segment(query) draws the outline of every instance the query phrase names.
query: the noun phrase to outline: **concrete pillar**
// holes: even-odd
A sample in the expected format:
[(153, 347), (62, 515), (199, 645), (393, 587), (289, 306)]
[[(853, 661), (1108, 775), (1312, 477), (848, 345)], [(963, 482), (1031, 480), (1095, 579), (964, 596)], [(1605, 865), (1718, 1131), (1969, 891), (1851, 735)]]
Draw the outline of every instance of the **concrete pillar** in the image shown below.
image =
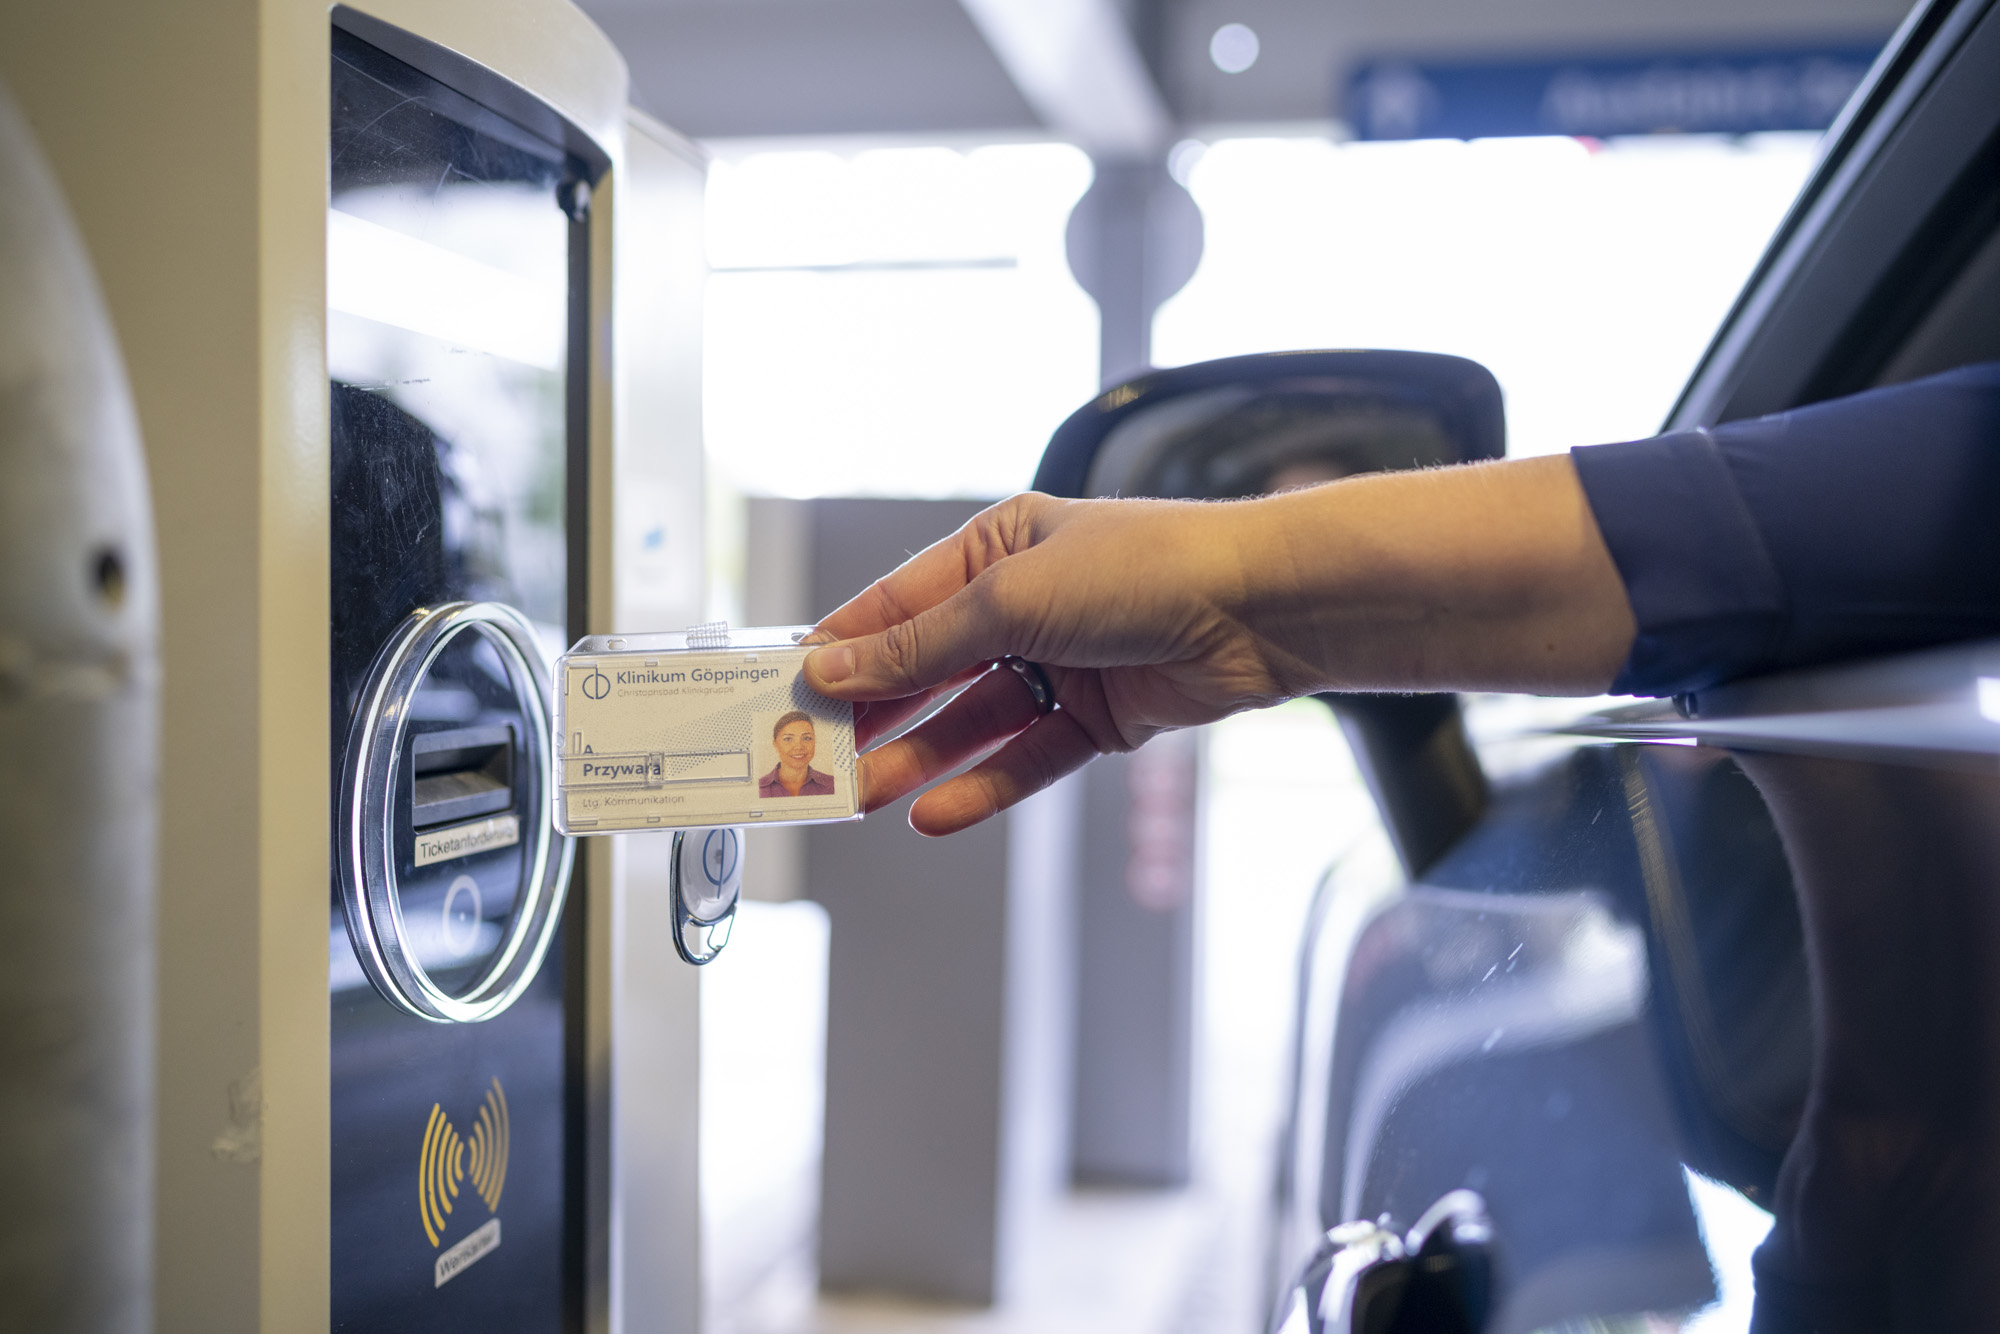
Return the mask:
[[(1078, 971), (1073, 1173), (1078, 1180), (1157, 1186), (1183, 1185), (1189, 1178), (1196, 969), (1194, 813), (1200, 751), (1191, 738), (1162, 738), (1132, 756), (1101, 759), (1086, 774), (1088, 812), (1080, 837)], [(1072, 214), (1067, 240), (1072, 271), (1101, 308), (1101, 382), (1107, 388), (1151, 370), (1151, 326), (1156, 309), (1194, 274), (1203, 246), (1202, 219), (1192, 199), (1160, 162), (1099, 161), (1095, 181)], [(1158, 814), (1172, 806), (1179, 833)]]
[(809, 889), (831, 914), (825, 1147), (820, 1248), (821, 1282), (828, 1289), (885, 1291), (981, 1305), (1004, 1301), (1013, 1288), (1022, 1235), (1066, 1184), (1068, 1136), (1070, 885), (1077, 803), (1073, 782), (1051, 789), (1006, 816), (945, 841), (922, 840), (904, 824), (907, 802), (878, 813), (860, 828), (816, 828), (809, 833)]
[(1083, 772), (1084, 814), (1079, 842), (1076, 1057), (1073, 1109), (1073, 1172), (1077, 1179), (1093, 1183), (1161, 1187), (1184, 1185), (1190, 1172), (1196, 1010), (1199, 736), (1185, 731), (1163, 735), (1131, 755), (1104, 757)]
[(1151, 369), (1151, 324), (1158, 307), (1191, 279), (1203, 250), (1203, 221), (1193, 199), (1158, 160), (1102, 160), (1096, 161), (1094, 182), (1073, 210), (1067, 230), (1067, 254), (1073, 274), (1100, 310), (1100, 382), (1108, 388)]
[[(1075, 844), (1082, 790), (1074, 779), (973, 830), (945, 840), (923, 840), (906, 826), (907, 802), (878, 812), (859, 825), (816, 826), (803, 831), (801, 889), (828, 908), (830, 923), (826, 1110), (820, 1250), (821, 1284), (832, 1289), (888, 1291), (980, 1305), (1006, 1299), (1022, 1232), (1066, 1184), (1069, 1154)], [(824, 500), (801, 506), (761, 502), (750, 509), (751, 548), (759, 546), (758, 524), (809, 508), (811, 607), (822, 615), (924, 545), (949, 533), (981, 507), (959, 502)]]

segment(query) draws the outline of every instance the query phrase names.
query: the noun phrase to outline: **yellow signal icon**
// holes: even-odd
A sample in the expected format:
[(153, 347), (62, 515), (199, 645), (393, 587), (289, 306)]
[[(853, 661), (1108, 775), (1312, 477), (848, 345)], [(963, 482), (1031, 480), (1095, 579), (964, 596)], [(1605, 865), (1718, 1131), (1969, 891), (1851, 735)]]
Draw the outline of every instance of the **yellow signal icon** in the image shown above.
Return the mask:
[(496, 1212), (505, 1180), (510, 1138), (510, 1131), (506, 1101), (497, 1077), (492, 1082), (479, 1112), (478, 1120), (471, 1133), (471, 1175), (473, 1187), (491, 1212)]
[(419, 1209), (425, 1232), (434, 1247), (439, 1246), (462, 1185), (470, 1177), (470, 1186), (491, 1212), (496, 1212), (505, 1182), (510, 1140), (510, 1125), (504, 1092), (497, 1078), (492, 1080), (469, 1137), (462, 1137), (436, 1102), (431, 1110), (420, 1153), (418, 1171)]

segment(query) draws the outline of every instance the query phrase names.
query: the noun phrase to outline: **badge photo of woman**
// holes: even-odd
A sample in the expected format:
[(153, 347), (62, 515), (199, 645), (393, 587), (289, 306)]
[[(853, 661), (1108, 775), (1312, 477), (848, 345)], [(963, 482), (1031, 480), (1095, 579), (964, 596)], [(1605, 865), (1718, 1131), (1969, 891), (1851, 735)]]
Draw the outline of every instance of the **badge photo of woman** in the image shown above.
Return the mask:
[(793, 711), (780, 716), (773, 727), (772, 738), (778, 761), (775, 767), (760, 780), (760, 797), (778, 798), (835, 794), (835, 785), (832, 776), (811, 767), (816, 748), (815, 728), (812, 718), (803, 711)]

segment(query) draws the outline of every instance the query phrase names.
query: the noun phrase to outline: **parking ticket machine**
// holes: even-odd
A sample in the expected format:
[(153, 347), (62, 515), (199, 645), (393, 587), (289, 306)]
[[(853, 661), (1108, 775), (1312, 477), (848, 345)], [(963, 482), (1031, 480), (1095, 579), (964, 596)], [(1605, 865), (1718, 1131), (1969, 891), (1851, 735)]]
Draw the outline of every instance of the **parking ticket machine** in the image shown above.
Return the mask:
[(547, 656), (585, 628), (571, 569), (586, 559), (571, 495), (586, 487), (590, 190), (608, 165), (604, 151), (505, 84), (484, 86), (448, 52), (362, 14), (336, 10), (331, 45), (327, 352), (330, 417), (330, 667), (334, 810), (330, 924), (332, 1327), (342, 1330), (558, 1329), (579, 1285), (579, 1101), (567, 1087), (563, 922), (575, 851), (549, 821)]
[[(153, 1225), (153, 1324), (160, 1329), (401, 1331), (695, 1327), (695, 983), (673, 951), (666, 852), (600, 839), (585, 857), (550, 822), (548, 663), (581, 634), (690, 624), (700, 618), (699, 152), (626, 108), (626, 67), (612, 44), (570, 0), (176, 0), (79, 0), (73, 5), (0, 7), (0, 69), (71, 200), (132, 376), (160, 534), (164, 660)], [(641, 1039), (611, 1074), (620, 1031)]]

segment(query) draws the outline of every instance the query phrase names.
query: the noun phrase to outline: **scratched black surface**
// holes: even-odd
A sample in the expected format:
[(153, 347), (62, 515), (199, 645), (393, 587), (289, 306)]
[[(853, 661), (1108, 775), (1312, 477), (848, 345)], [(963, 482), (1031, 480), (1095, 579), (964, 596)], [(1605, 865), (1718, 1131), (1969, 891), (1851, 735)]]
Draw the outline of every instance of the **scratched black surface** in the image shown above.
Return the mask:
[[(560, 939), (528, 994), (503, 1016), (479, 1025), (436, 1025), (401, 1014), (355, 976), (348, 940), (335, 928), (331, 1006), (331, 1328), (372, 1332), (556, 1331), (564, 1327), (564, 998)], [(379, 647), (414, 607), (467, 596), (534, 602), (531, 591), (510, 588), (505, 566), (469, 558), (445, 520), (459, 474), (478, 462), (483, 440), (446, 437), (372, 386), (334, 383), (331, 401), (332, 724), (336, 767), (342, 759), (354, 698)], [(551, 211), (564, 164), (556, 150), (346, 33), (334, 31), (331, 161), (333, 197), (355, 188), (488, 182), (546, 188)], [(508, 1102), (512, 1141), (505, 1181), (494, 1211), (463, 1181), (435, 1245), (418, 1212), (418, 1158), (434, 1104), (466, 1136), (487, 1090), (497, 1078)], [(440, 1286), (433, 1280), (436, 1258), (496, 1214), (502, 1223), (501, 1247)], [(534, 474), (546, 494), (515, 498), (523, 509), (561, 515), (564, 435), (558, 402), (545, 439), (550, 465)], [(434, 719), (418, 728), (490, 721), (507, 713), (469, 657), (451, 671), (478, 709), (464, 720)], [(519, 854), (501, 851), (455, 863), (495, 886), (489, 909), (503, 917)], [(561, 608), (530, 607), (531, 613), (561, 624)]]

